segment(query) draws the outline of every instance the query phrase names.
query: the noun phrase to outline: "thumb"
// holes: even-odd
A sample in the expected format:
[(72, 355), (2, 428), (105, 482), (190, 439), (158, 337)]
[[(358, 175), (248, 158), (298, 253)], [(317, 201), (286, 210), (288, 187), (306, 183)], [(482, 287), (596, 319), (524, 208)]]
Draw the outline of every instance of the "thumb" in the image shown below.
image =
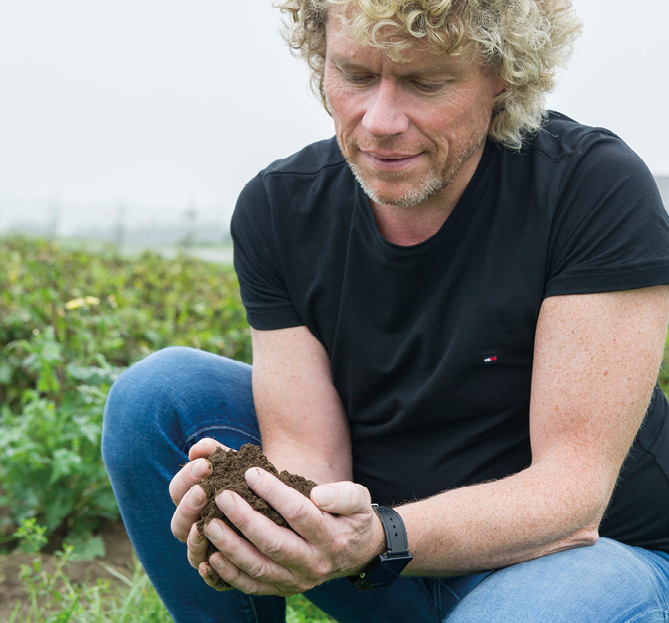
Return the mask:
[(335, 514), (346, 515), (362, 512), (367, 512), (371, 511), (371, 497), (366, 487), (350, 482), (340, 482), (318, 486), (312, 489), (310, 496), (312, 501), (320, 510)]
[(189, 461), (193, 461), (199, 458), (206, 458), (211, 454), (219, 447), (226, 451), (230, 449), (213, 438), (204, 438), (192, 446), (189, 451)]

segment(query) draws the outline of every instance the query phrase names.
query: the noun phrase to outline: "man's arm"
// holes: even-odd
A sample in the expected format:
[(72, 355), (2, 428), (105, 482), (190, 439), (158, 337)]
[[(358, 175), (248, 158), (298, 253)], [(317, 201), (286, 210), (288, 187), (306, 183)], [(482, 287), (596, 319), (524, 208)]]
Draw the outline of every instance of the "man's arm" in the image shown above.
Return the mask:
[[(553, 297), (544, 301), (537, 326), (530, 417), (532, 464), (526, 470), (498, 481), (448, 491), (397, 509), (405, 520), (413, 559), (406, 572), (422, 575), (450, 575), (505, 566), (564, 549), (593, 543), (621, 466), (643, 418), (659, 368), (669, 312), (669, 287), (658, 287), (614, 293)], [(219, 572), (227, 581), (248, 592), (273, 592), (286, 595), (293, 577), (300, 577), (300, 591), (321, 572), (308, 567), (314, 559), (333, 578), (337, 573), (328, 561), (336, 560), (342, 570), (364, 562), (359, 553), (372, 557), (382, 545), (383, 535), (367, 510), (366, 500), (356, 507), (358, 527), (355, 539), (328, 538), (328, 530), (335, 530), (339, 518), (321, 514), (318, 509), (337, 513), (342, 499), (353, 494), (350, 486), (331, 487), (335, 500), (327, 505), (312, 494), (317, 507), (264, 476), (252, 487), (281, 513), (283, 507), (291, 515), (289, 522), (303, 538), (270, 526), (243, 505), (237, 504), (228, 515), (255, 546), (250, 548), (230, 530), (218, 544), (226, 566)], [(281, 410), (273, 401), (262, 405), (278, 414), (292, 403), (293, 388), (319, 388), (319, 384), (299, 384), (325, 357), (324, 351), (296, 376), (297, 385), (287, 384), (281, 364), (266, 368), (276, 375), (274, 382), (285, 388)], [(282, 435), (288, 434), (277, 420), (268, 432), (279, 454)], [(376, 541), (362, 548), (360, 534)], [(289, 425), (302, 429), (294, 416), (288, 416)], [(356, 543), (360, 550), (346, 555), (351, 543)], [(328, 440), (321, 447), (331, 452), (335, 446)]]
[(333, 385), (327, 353), (321, 344), (305, 326), (272, 331), (252, 330), (253, 352), (253, 392), (264, 452), (277, 467), (305, 476), (321, 484), (329, 482), (350, 481), (352, 477), (351, 443), (348, 421), (340, 397)]
[(536, 334), (530, 413), (532, 465), (524, 471), (499, 481), (449, 491), (398, 509), (405, 522), (414, 559), (407, 571), (414, 574), (449, 574), (501, 567), (569, 548), (593, 543), (598, 537), (598, 525), (608, 503), (623, 462), (644, 417), (659, 368), (665, 339), (669, 304), (668, 288), (663, 286), (622, 292), (554, 297), (546, 299), (541, 309)]
[[(314, 488), (310, 500), (262, 470), (251, 469), (246, 474), (248, 485), (284, 516), (297, 533), (281, 528), (254, 510), (236, 494), (224, 492), (217, 497), (217, 504), (247, 538), (240, 537), (223, 522), (215, 521), (220, 531), (216, 534), (205, 528), (205, 535), (221, 550), (206, 561), (206, 545), (193, 525), (187, 538), (190, 563), (198, 568), (204, 580), (213, 586), (209, 576), (213, 571), (231, 585), (247, 593), (287, 595), (304, 591), (331, 578), (359, 571), (366, 562), (383, 551), (385, 538), (380, 522), (372, 510), (370, 495), (364, 487), (352, 483), (351, 443), (348, 422), (340, 397), (333, 385), (327, 352), (305, 326), (273, 331), (253, 331), (253, 392), (264, 452), (278, 468), (301, 474), (325, 486)], [(189, 496), (185, 496), (181, 513), (178, 507), (173, 526), (186, 526), (195, 510), (187, 517)], [(192, 456), (201, 456), (199, 447)], [(179, 493), (186, 488), (180, 483)]]

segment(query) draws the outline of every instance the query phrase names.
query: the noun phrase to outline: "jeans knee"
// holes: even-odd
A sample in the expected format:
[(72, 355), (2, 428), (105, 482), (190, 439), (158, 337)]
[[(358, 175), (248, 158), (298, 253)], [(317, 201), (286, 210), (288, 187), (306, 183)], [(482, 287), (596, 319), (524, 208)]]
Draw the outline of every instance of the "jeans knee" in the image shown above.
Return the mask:
[(193, 357), (202, 352), (192, 348), (176, 346), (167, 348), (157, 351), (126, 369), (113, 384), (107, 397), (105, 410), (109, 414), (111, 427), (120, 419), (123, 426), (128, 423), (122, 420), (129, 415), (126, 411), (130, 410), (133, 419), (141, 417), (141, 412), (137, 408), (137, 402), (145, 405), (168, 399), (178, 388), (177, 376), (181, 376), (190, 368), (189, 363)]
[(103, 429), (103, 458), (108, 467), (114, 469), (114, 463), (120, 461), (124, 470), (130, 447), (135, 455), (149, 444), (166, 444), (184, 449), (190, 438), (202, 428), (212, 429), (227, 423), (237, 427), (237, 419), (245, 420), (253, 410), (250, 366), (205, 351), (184, 347), (169, 347), (151, 355), (127, 369), (112, 386), (106, 401)]
[(132, 440), (136, 440), (155, 418), (156, 411), (161, 410), (170, 399), (170, 370), (184, 366), (190, 351), (195, 350), (184, 347), (170, 347), (151, 354), (146, 358), (132, 365), (119, 376), (110, 389), (105, 403), (102, 436), (102, 457), (108, 469), (113, 469), (116, 462), (123, 457), (129, 456), (123, 450)]

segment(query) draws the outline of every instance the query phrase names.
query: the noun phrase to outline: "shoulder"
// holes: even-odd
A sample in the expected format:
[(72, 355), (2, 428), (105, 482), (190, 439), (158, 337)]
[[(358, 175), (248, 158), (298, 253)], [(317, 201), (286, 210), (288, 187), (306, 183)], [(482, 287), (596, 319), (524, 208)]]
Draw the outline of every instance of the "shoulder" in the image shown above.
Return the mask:
[[(307, 229), (334, 225), (330, 221), (336, 216), (345, 219), (351, 212), (357, 192), (357, 183), (341, 153), (336, 139), (332, 138), (308, 145), (288, 158), (277, 160), (258, 173), (244, 188), (240, 194), (232, 217), (231, 228), (234, 237), (243, 228), (271, 230), (275, 236), (280, 232), (289, 233), (291, 238), (301, 228)], [(338, 209), (331, 209), (336, 205)]]
[(622, 163), (626, 161), (632, 164), (642, 162), (635, 152), (618, 136), (610, 130), (602, 127), (584, 125), (560, 113), (553, 111), (549, 111), (540, 130), (529, 140), (523, 151), (550, 162), (557, 163), (561, 162), (568, 163), (574, 166), (593, 158), (599, 162), (600, 167), (615, 162)]
[(242, 210), (257, 210), (265, 208), (273, 211), (278, 208), (283, 211), (293, 204), (306, 205), (305, 198), (313, 196), (320, 189), (327, 189), (329, 195), (336, 197), (338, 193), (332, 193), (333, 187), (349, 184), (352, 176), (335, 139), (331, 138), (311, 144), (287, 158), (276, 160), (256, 175), (244, 188), (239, 197), (235, 212)]
[(332, 168), (336, 169), (345, 166), (345, 161), (334, 137), (308, 145), (289, 157), (277, 160), (261, 171), (260, 175), (265, 177), (270, 176), (301, 176), (311, 176), (323, 174)]
[(516, 185), (522, 184), (541, 193), (545, 201), (553, 200), (553, 207), (557, 208), (561, 198), (572, 197), (576, 194), (582, 197), (593, 197), (595, 201), (604, 197), (609, 197), (614, 189), (621, 195), (634, 196), (642, 192), (651, 203), (662, 205), (655, 181), (644, 161), (615, 133), (605, 128), (584, 125), (562, 114), (550, 111), (547, 115), (540, 130), (528, 140), (520, 151), (512, 151), (505, 148), (498, 149), (506, 181)]

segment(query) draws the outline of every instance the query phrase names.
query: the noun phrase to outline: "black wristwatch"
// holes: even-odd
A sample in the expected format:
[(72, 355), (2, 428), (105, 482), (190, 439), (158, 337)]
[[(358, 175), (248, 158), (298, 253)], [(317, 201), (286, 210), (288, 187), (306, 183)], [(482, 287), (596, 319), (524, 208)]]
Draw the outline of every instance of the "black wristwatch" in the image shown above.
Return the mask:
[(405, 527), (400, 515), (391, 508), (372, 504), (373, 508), (381, 520), (386, 536), (386, 551), (377, 556), (359, 575), (348, 577), (357, 590), (364, 590), (388, 586), (392, 584), (406, 566), (413, 559), (408, 549), (408, 541)]

